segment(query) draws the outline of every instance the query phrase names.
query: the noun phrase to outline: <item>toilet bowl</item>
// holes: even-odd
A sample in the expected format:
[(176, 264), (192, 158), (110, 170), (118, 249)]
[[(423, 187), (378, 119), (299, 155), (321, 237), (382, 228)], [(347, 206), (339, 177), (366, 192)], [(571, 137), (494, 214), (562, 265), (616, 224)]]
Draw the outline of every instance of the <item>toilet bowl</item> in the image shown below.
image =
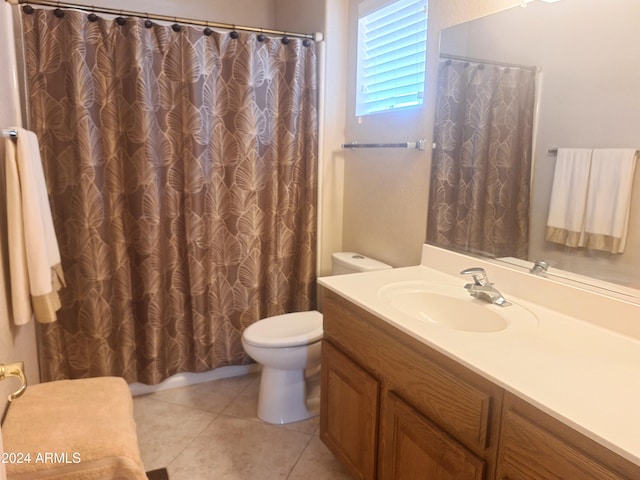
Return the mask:
[[(322, 314), (317, 311), (306, 311), (273, 316), (258, 321), (245, 329), (242, 336), (242, 344), (247, 354), (262, 366), (257, 416), (263, 421), (275, 424), (282, 424), (300, 421), (313, 417), (319, 413), (319, 388), (312, 388), (318, 385), (319, 370), (321, 358)], [(392, 268), (391, 266), (353, 252), (340, 252), (332, 255), (332, 274), (343, 274)]]
[(262, 366), (258, 407), (258, 417), (268, 423), (281, 424), (304, 420), (318, 414), (317, 407), (307, 405), (306, 397), (307, 391), (305, 371), (320, 364), (322, 329), (322, 314), (316, 311), (307, 311), (287, 314), (271, 317), (257, 322), (246, 329), (241, 340), (247, 354)]

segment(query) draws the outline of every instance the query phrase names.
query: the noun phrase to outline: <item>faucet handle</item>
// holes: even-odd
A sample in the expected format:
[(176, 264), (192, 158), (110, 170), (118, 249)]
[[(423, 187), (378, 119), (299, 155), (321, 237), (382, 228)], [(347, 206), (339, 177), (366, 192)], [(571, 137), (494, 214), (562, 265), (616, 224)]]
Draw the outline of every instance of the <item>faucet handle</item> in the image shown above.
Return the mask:
[(473, 277), (475, 285), (480, 286), (486, 286), (490, 284), (485, 270), (480, 267), (472, 267), (463, 270), (459, 273), (462, 275), (470, 275)]
[(534, 262), (534, 266), (530, 269), (530, 273), (537, 274), (541, 274), (546, 273), (551, 266), (555, 265), (556, 262), (552, 261), (545, 260), (539, 259)]

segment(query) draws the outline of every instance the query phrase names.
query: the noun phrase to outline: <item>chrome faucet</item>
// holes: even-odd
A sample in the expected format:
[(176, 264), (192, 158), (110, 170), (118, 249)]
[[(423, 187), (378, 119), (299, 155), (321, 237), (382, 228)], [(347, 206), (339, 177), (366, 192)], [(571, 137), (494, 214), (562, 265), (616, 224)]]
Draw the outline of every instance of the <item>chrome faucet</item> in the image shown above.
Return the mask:
[(507, 301), (499, 291), (493, 287), (493, 285), (489, 280), (485, 270), (479, 267), (471, 267), (460, 272), (461, 275), (471, 275), (474, 281), (465, 285), (464, 288), (469, 291), (470, 295), (493, 304), (498, 305), (503, 307), (512, 305), (511, 302)]
[(543, 260), (536, 260), (533, 267), (530, 269), (530, 273), (543, 276), (547, 273), (548, 270), (555, 262)]

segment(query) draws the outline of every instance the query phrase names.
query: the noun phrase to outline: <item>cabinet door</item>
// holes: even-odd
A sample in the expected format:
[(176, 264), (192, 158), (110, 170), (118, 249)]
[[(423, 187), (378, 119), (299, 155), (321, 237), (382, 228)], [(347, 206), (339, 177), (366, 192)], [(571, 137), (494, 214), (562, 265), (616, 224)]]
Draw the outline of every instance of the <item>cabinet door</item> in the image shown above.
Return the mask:
[(343, 463), (355, 478), (367, 480), (374, 479), (376, 474), (377, 438), (377, 418), (379, 399), (379, 382), (330, 343), (323, 341), (322, 350), (322, 378), (321, 401), (320, 436), (322, 440), (328, 447)]
[(634, 480), (640, 478), (640, 467), (636, 466), (523, 401), (509, 394), (505, 396), (505, 406), (499, 451), (497, 473), (497, 480)]
[(393, 393), (388, 393), (384, 403), (384, 412), (381, 427), (380, 478), (384, 480), (481, 480), (485, 478), (485, 463), (436, 426)]

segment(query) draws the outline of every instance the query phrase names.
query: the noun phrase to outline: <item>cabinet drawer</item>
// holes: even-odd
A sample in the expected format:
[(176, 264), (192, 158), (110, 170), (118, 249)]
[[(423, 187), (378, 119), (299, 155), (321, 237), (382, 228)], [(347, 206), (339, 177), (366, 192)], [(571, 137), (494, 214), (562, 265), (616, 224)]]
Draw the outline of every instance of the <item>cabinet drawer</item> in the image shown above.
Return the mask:
[(560, 480), (569, 479), (592, 480), (634, 480), (640, 478), (640, 467), (634, 465), (612, 452), (525, 402), (510, 394), (506, 394), (501, 438), (499, 450), (497, 480)]
[(502, 398), (502, 389), (375, 316), (370, 314), (331, 292), (326, 293), (324, 317), (324, 336), (337, 345), (356, 361), (364, 365), (390, 390), (396, 392), (410, 404), (477, 454), (482, 456), (488, 447), (496, 447), (497, 443), (490, 438), (490, 431), (497, 432)]

